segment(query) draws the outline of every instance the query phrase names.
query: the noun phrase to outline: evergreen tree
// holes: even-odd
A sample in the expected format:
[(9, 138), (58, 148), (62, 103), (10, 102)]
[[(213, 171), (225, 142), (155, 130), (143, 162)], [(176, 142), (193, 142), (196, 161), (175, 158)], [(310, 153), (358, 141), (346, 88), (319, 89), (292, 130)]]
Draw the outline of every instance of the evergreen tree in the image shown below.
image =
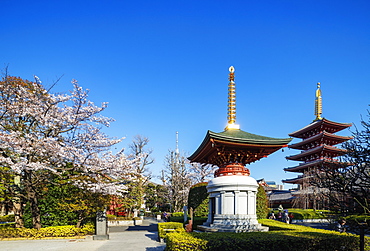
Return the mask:
[(256, 209), (257, 218), (259, 219), (263, 219), (267, 218), (269, 210), (268, 207), (268, 201), (266, 193), (266, 192), (261, 184), (258, 188), (257, 190), (257, 194)]

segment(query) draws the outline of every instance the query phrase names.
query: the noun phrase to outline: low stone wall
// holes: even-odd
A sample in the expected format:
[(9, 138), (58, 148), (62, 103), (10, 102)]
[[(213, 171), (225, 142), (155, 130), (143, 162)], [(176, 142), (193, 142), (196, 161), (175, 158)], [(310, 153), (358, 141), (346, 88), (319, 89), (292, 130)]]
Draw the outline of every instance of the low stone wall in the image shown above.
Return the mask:
[(311, 219), (295, 220), (293, 218), (292, 223), (330, 223), (334, 220), (322, 219)]
[(123, 221), (117, 220), (110, 220), (112, 221), (108, 221), (108, 227), (113, 226), (129, 226), (140, 225), (144, 222), (141, 220), (127, 220)]

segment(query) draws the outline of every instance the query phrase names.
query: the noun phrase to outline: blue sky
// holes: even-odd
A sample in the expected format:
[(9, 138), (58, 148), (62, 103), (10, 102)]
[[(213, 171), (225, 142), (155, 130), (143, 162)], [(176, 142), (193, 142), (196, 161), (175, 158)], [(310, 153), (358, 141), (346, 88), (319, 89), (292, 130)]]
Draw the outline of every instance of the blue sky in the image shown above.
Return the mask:
[[(46, 1), (42, 0), (28, 1), (2, 0), (0, 22), (0, 68), (8, 66), (10, 74), (31, 80), (35, 73), (47, 87), (63, 75), (59, 83), (54, 88), (54, 92), (66, 92), (72, 88), (71, 79), (77, 79), (81, 86), (91, 90), (90, 99), (96, 103), (109, 102), (109, 106), (103, 115), (115, 118), (116, 122), (106, 131), (112, 137), (127, 137), (121, 145), (125, 148), (138, 133), (149, 138), (155, 161), (150, 170), (156, 175), (160, 173), (167, 150), (175, 148), (175, 134), (179, 131), (179, 146), (181, 151), (189, 156), (196, 150), (208, 130), (222, 132), (227, 122), (227, 99), (228, 69), (232, 64), (235, 68), (235, 80), (237, 88), (237, 122), (244, 131), (271, 137), (286, 138), (288, 134), (309, 124), (314, 118), (314, 96), (317, 82), (321, 82), (323, 97), (323, 116), (333, 121), (359, 124), (361, 114), (366, 114), (370, 100), (370, 1), (209, 1), (93, 1)], [(249, 166), (252, 178), (273, 180), (280, 184), (282, 179), (293, 178), (297, 174), (284, 172), (282, 168), (297, 165), (293, 162), (285, 160), (285, 156), (295, 154), (296, 150), (285, 149)], [(351, 133), (347, 130), (338, 134), (347, 136)]]

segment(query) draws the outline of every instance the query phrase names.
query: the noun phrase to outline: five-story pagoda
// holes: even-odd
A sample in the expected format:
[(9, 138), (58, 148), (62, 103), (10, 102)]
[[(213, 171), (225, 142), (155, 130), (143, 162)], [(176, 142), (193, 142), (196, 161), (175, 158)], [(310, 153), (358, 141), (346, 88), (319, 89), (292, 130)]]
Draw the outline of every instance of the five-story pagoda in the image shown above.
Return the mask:
[(295, 155), (287, 156), (286, 159), (296, 161), (302, 161), (299, 165), (283, 169), (289, 172), (303, 173), (295, 178), (283, 180), (284, 183), (297, 184), (299, 185), (299, 190), (296, 194), (296, 200), (301, 208), (307, 208), (316, 207), (316, 201), (315, 197), (320, 193), (316, 187), (312, 186), (311, 181), (314, 172), (320, 172), (320, 169), (325, 166), (330, 166), (330, 168), (337, 168), (345, 163), (339, 163), (336, 157), (340, 156), (346, 153), (346, 150), (334, 146), (353, 138), (334, 134), (349, 127), (353, 124), (347, 123), (340, 123), (331, 121), (322, 117), (322, 101), (320, 83), (318, 83), (317, 86), (315, 102), (315, 120), (310, 124), (299, 130), (289, 134), (289, 136), (302, 139), (300, 142), (289, 145), (289, 148), (294, 149), (301, 150), (301, 152)]
[(268, 229), (262, 226), (257, 222), (256, 209), (256, 196), (258, 185), (255, 179), (249, 176), (251, 172), (244, 166), (262, 158), (286, 146), (291, 140), (291, 138), (284, 138), (284, 139), (267, 137), (249, 133), (241, 130), (236, 123), (236, 91), (234, 79), (234, 67), (230, 66), (229, 71), (228, 106), (228, 123), (224, 131), (219, 133), (208, 131), (203, 141), (199, 147), (188, 159), (192, 162), (196, 162), (204, 164), (211, 164), (220, 167), (215, 172), (215, 178), (208, 183), (207, 190), (210, 196), (208, 220), (202, 228), (206, 230), (225, 232), (267, 231)]

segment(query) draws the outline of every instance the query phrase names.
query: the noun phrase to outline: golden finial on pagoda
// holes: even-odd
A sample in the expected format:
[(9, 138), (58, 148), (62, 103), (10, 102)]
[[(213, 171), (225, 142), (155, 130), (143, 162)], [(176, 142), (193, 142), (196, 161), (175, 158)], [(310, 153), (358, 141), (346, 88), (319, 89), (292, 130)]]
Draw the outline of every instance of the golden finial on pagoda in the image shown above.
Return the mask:
[(315, 101), (315, 117), (316, 115), (315, 121), (318, 120), (322, 120), (322, 116), (321, 118), (322, 112), (322, 101), (320, 85), (321, 85), (319, 81), (317, 84), (316, 96)]
[(231, 129), (239, 129), (239, 125), (235, 124), (236, 120), (236, 91), (234, 79), (234, 72), (235, 70), (233, 66), (232, 65), (229, 69), (229, 76), (228, 95), (228, 125), (226, 126), (226, 130)]

